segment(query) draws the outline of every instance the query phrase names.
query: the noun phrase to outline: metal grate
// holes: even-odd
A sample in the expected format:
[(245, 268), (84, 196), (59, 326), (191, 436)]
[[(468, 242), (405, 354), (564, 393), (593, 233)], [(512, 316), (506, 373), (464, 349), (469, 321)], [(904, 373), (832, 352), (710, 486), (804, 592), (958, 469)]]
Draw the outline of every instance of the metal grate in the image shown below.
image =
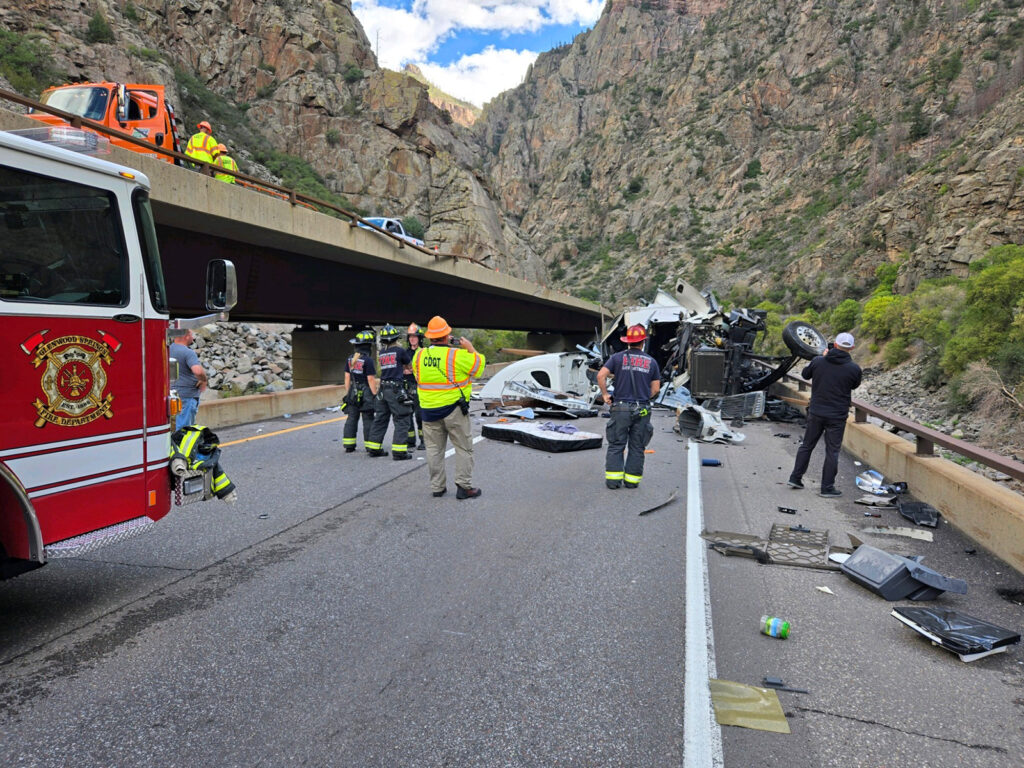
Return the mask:
[(155, 524), (153, 520), (143, 516), (45, 546), (46, 558), (55, 559), (79, 556), (104, 546), (131, 538), (146, 531)]

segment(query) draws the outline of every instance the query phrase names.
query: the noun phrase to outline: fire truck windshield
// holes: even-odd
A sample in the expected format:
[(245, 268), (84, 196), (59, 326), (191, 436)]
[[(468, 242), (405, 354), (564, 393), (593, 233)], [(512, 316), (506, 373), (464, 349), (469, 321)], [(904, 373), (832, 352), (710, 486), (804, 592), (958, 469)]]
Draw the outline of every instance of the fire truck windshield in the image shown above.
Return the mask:
[(82, 86), (56, 89), (42, 95), (41, 101), (48, 106), (90, 119), (102, 122), (106, 115), (110, 94), (107, 88), (92, 86)]
[(42, 176), (0, 165), (0, 301), (14, 301), (105, 306), (125, 306), (128, 300), (127, 253), (116, 198), (111, 192), (68, 181)]

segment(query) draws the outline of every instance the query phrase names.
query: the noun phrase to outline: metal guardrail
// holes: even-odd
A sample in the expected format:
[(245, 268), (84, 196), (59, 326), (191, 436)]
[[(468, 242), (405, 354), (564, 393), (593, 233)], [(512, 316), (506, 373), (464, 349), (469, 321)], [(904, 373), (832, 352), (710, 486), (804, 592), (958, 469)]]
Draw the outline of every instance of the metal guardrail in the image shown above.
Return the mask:
[[(857, 399), (852, 399), (855, 423), (866, 423), (869, 416), (873, 416), (884, 422), (891, 424), (899, 430), (913, 434), (916, 442), (916, 454), (920, 456), (935, 456), (934, 447), (938, 445), (983, 465), (1007, 475), (1017, 480), (1024, 481), (1024, 463), (1013, 460), (960, 439), (955, 438), (883, 409)], [(806, 380), (788, 373), (784, 378), (796, 383), (800, 391), (806, 391), (809, 384)]]
[(274, 196), (283, 198), (293, 205), (315, 206), (334, 211), (348, 218), (350, 227), (362, 227), (371, 229), (396, 241), (399, 248), (409, 247), (440, 260), (441, 258), (467, 261), (487, 269), (493, 269), (481, 261), (471, 257), (457, 254), (445, 254), (410, 242), (364, 219), (355, 213), (323, 200), (300, 193), (292, 189), (192, 158), (182, 153), (169, 150), (84, 117), (45, 105), (4, 89), (0, 89), (0, 98), (34, 110), (56, 116), (65, 121), (75, 128), (86, 127), (96, 132), (143, 148), (149, 153), (161, 155), (177, 160), (182, 167), (198, 166), (197, 170), (205, 175), (212, 177), (216, 174), (228, 174), (242, 181), (244, 186), (269, 191)]

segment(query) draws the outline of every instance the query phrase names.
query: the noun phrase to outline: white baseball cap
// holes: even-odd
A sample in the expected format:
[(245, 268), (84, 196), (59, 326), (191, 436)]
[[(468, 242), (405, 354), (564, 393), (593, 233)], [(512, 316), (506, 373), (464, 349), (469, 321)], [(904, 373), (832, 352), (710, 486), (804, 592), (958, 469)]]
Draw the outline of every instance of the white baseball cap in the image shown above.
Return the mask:
[(835, 341), (835, 346), (844, 349), (853, 349), (855, 345), (855, 340), (852, 334), (848, 333), (839, 333)]

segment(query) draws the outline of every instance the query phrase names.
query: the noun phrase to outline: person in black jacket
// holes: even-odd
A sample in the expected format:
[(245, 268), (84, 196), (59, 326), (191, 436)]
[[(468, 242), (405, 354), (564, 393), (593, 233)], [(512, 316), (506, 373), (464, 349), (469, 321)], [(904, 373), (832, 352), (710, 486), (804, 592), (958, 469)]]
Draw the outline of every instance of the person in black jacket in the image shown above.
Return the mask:
[(850, 333), (839, 333), (835, 345), (823, 355), (812, 360), (803, 370), (801, 376), (812, 381), (812, 392), (807, 414), (806, 430), (788, 481), (790, 488), (803, 489), (802, 478), (808, 467), (810, 457), (820, 437), (824, 434), (826, 451), (822, 472), (820, 495), (826, 497), (841, 497), (841, 492), (834, 487), (838, 466), (838, 459), (851, 402), (851, 392), (861, 384), (862, 370), (852, 359), (849, 353), (856, 341)]

